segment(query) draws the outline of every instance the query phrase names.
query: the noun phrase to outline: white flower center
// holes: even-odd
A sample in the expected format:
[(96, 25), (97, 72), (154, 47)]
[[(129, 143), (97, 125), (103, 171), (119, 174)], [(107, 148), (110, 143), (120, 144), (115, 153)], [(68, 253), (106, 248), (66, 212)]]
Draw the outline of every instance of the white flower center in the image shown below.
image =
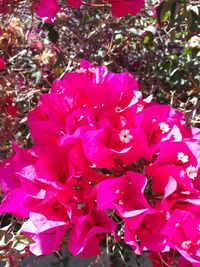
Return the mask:
[(191, 165), (186, 169), (186, 173), (190, 179), (195, 179), (197, 176), (197, 171), (195, 167)]
[(160, 131), (161, 129), (162, 133), (166, 133), (169, 132), (170, 129), (168, 124), (167, 124), (163, 122), (161, 122), (160, 124), (159, 122)]
[(189, 160), (189, 156), (184, 154), (183, 152), (179, 152), (178, 155), (178, 160), (182, 161), (183, 163), (187, 163)]
[(119, 138), (122, 143), (129, 143), (130, 141), (133, 137), (130, 133), (130, 130), (126, 129), (125, 129), (121, 130), (121, 131), (119, 135)]
[(186, 250), (189, 250), (191, 248), (192, 242), (190, 241), (184, 241), (183, 243), (182, 241), (181, 247)]

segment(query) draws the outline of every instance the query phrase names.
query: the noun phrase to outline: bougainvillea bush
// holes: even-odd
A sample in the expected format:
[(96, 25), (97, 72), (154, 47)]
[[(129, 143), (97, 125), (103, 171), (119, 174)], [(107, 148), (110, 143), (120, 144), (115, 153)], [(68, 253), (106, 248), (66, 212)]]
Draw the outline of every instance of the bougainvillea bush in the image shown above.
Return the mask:
[(85, 257), (94, 256), (100, 254), (100, 243), (109, 235), (118, 243), (122, 238), (138, 255), (148, 250), (153, 266), (164, 266), (162, 262), (167, 262), (169, 266), (199, 266), (200, 262), (199, 252), (200, 248), (199, 238), (200, 216), (199, 212), (200, 198), (200, 131), (196, 128), (187, 126), (183, 114), (169, 106), (159, 104), (151, 100), (151, 96), (143, 99), (138, 87), (136, 79), (128, 72), (116, 74), (108, 71), (105, 67), (95, 66), (82, 59), (79, 69), (75, 72), (68, 73), (60, 80), (54, 80), (50, 93), (42, 95), (37, 106), (28, 114), (28, 123), (34, 143), (29, 149), (20, 148), (13, 143), (14, 154), (3, 162), (1, 166), (1, 188), (5, 196), (0, 207), (0, 213), (10, 212), (16, 217), (29, 219), (22, 225), (21, 231), (24, 235), (30, 237), (31, 242), (29, 246), (30, 251), (36, 255), (46, 255), (58, 250), (65, 239), (71, 255)]
[[(135, 257), (135, 262), (140, 259), (148, 258), (153, 267), (182, 267), (200, 266), (199, 241), (200, 218), (199, 209), (199, 186), (200, 130), (194, 127), (200, 125), (199, 106), (199, 54), (200, 40), (198, 26), (200, 8), (192, 2), (175, 0), (153, 1), (119, 0), (115, 1), (43, 0), (36, 1), (14, 0), (2, 0), (0, 4), (0, 187), (1, 194), (0, 215), (1, 220), (0, 237), (0, 260), (10, 267), (33, 265), (43, 257), (53, 253), (59, 257), (57, 264), (67, 265), (68, 257), (81, 258), (82, 263), (88, 260), (91, 267), (97, 262), (100, 266), (117, 267), (127, 266), (130, 257)], [(105, 256), (108, 260), (104, 266)]]

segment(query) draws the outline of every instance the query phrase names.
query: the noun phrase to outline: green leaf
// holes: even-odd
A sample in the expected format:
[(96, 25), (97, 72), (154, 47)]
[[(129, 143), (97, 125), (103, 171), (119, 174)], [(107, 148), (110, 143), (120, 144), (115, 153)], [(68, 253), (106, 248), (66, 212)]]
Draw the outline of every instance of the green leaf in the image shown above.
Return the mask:
[(166, 13), (170, 11), (171, 9), (171, 5), (173, 4), (167, 1), (163, 1), (158, 7), (156, 11), (158, 20), (158, 23), (160, 23), (164, 20), (166, 20)]
[(148, 43), (150, 40), (150, 36), (148, 35), (147, 34), (144, 38), (143, 43), (144, 45), (148, 44)]
[(188, 48), (184, 50), (182, 54), (184, 55), (182, 56), (192, 55), (192, 50), (189, 48)]

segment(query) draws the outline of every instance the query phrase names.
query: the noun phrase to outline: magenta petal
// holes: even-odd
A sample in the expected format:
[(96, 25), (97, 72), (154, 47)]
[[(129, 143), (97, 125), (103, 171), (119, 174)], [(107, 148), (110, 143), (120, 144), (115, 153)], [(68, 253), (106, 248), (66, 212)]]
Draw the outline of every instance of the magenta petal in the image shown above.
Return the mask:
[(67, 3), (70, 7), (75, 8), (79, 8), (81, 5), (81, 0), (67, 0)]
[(5, 63), (2, 57), (0, 55), (0, 71), (4, 70), (5, 68)]
[(36, 197), (34, 197), (26, 193), (20, 189), (16, 189), (7, 194), (6, 196), (1, 204), (0, 209), (0, 213), (11, 213), (15, 216), (23, 218), (29, 217), (29, 215), (31, 208), (32, 208), (40, 202), (40, 197), (38, 194), (38, 200), (36, 195)]
[(39, 0), (39, 1), (35, 6), (35, 11), (38, 16), (42, 18), (43, 18), (46, 23), (53, 23), (55, 19), (56, 15), (59, 9), (59, 4), (58, 6), (57, 0)]
[(144, 4), (144, 0), (130, 0), (126, 1), (120, 0), (118, 0), (112, 3), (112, 14), (116, 17), (120, 17), (128, 15), (128, 14), (135, 15), (143, 8)]
[[(99, 252), (99, 244), (101, 240), (105, 238), (105, 234), (108, 233), (114, 233), (116, 227), (115, 223), (103, 212), (99, 211), (88, 216), (84, 216), (79, 218), (76, 224), (72, 230), (70, 234), (68, 245), (68, 247), (70, 251), (74, 256), (80, 253), (82, 257), (87, 257), (97, 255), (95, 254)], [(92, 247), (89, 243), (93, 242), (93, 247), (91, 251), (89, 249)]]
[(30, 213), (30, 220), (25, 223), (22, 228), (22, 232), (26, 235), (30, 236), (35, 242), (36, 243), (31, 244), (30, 247), (30, 251), (34, 254), (38, 256), (41, 255), (46, 255), (51, 253), (59, 249), (59, 248), (61, 241), (65, 234), (67, 229), (67, 223), (63, 221), (57, 221), (49, 220), (44, 216), (40, 214), (34, 213)]

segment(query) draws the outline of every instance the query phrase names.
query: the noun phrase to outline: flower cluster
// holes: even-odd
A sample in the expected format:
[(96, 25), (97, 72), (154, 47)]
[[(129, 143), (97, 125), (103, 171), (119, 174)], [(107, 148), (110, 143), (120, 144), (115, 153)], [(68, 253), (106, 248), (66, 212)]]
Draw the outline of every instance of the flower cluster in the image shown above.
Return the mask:
[[(173, 263), (175, 252), (180, 254), (178, 266), (200, 266), (200, 215), (199, 211), (200, 201), (200, 129), (187, 127), (182, 113), (167, 105), (162, 105), (152, 101), (151, 97), (144, 99), (138, 89), (138, 85), (134, 77), (128, 72), (117, 74), (108, 72), (105, 67), (96, 67), (83, 60), (77, 72), (66, 74), (61, 80), (57, 80), (53, 83), (50, 93), (42, 95), (36, 108), (29, 113), (28, 119), (31, 135), (34, 141), (33, 147), (26, 149), (22, 149), (13, 144), (15, 154), (2, 163), (0, 171), (0, 186), (5, 196), (0, 207), (0, 213), (8, 212), (20, 218), (29, 218), (22, 226), (23, 233), (33, 239), (34, 243), (30, 245), (30, 251), (36, 255), (45, 255), (58, 250), (63, 240), (67, 237), (68, 249), (74, 255), (79, 254), (83, 257), (98, 255), (100, 243), (109, 233), (116, 241), (120, 238), (138, 254), (148, 250), (154, 266), (163, 266), (163, 261)], [(120, 233), (115, 225), (120, 222)]]
[[(112, 15), (116, 17), (122, 17), (127, 15), (130, 14), (134, 16), (135, 15), (143, 8), (144, 4), (144, 0), (114, 0), (116, 1), (110, 0), (104, 0), (100, 1), (95, 1), (97, 2), (92, 4), (87, 4), (94, 7), (96, 7), (107, 6), (108, 3), (111, 7)], [(62, 12), (63, 8), (59, 5), (58, 0), (33, 0), (33, 9), (39, 17), (43, 19), (45, 23), (52, 23), (56, 20), (57, 13)], [(3, 0), (3, 2), (0, 6), (0, 13), (6, 13), (10, 12), (10, 8), (15, 2), (17, 5), (20, 0)], [(80, 8), (81, 5), (86, 3), (82, 2), (82, 0), (68, 0), (66, 1), (62, 1), (68, 6), (71, 8)]]
[[(118, 17), (122, 17), (128, 15), (128, 14), (135, 15), (143, 8), (144, 4), (144, 0), (118, 0), (114, 1), (110, 0), (103, 0), (102, 3), (103, 5), (107, 3), (111, 4), (111, 9), (113, 16)], [(55, 19), (58, 12), (62, 10), (60, 6), (59, 5), (57, 0), (39, 0), (39, 2), (36, 2), (35, 9), (36, 13), (39, 17), (43, 18), (45, 22), (50, 23), (52, 23)], [(78, 8), (81, 6), (82, 2), (81, 0), (67, 0), (67, 5), (72, 8)], [(98, 4), (97, 5), (93, 4), (92, 6), (99, 6), (99, 2), (97, 2)]]

